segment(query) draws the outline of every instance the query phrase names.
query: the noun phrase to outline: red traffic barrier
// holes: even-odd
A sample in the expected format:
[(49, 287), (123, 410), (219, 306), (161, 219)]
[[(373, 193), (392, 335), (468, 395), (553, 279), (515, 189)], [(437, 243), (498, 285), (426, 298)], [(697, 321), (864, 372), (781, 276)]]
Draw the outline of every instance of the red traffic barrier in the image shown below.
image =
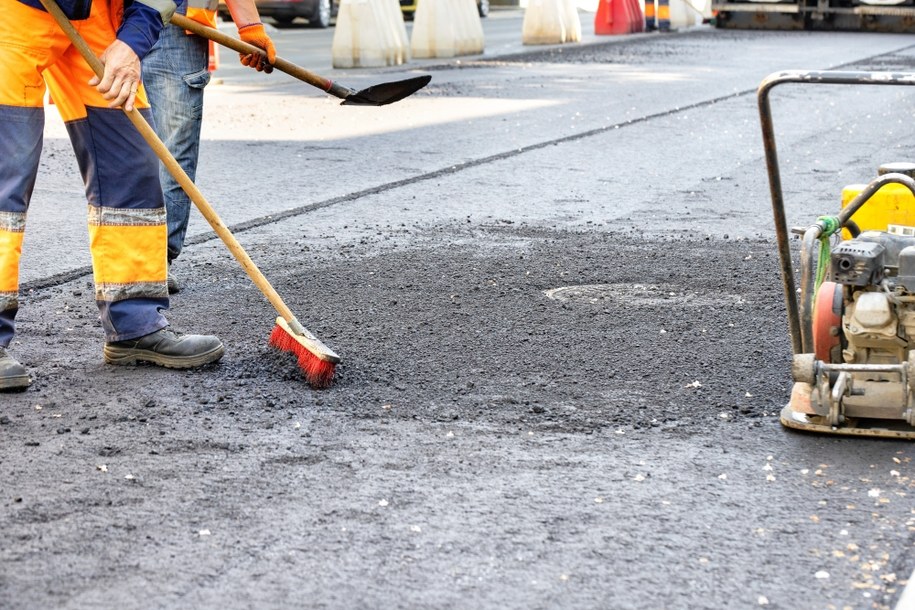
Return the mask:
[(645, 31), (645, 17), (639, 0), (629, 0), (630, 4), (631, 15), (633, 16), (634, 20), (632, 24), (633, 29), (631, 31), (634, 33)]
[(644, 18), (637, 0), (600, 0), (595, 17), (594, 30), (596, 35), (619, 35), (642, 31), (644, 27)]

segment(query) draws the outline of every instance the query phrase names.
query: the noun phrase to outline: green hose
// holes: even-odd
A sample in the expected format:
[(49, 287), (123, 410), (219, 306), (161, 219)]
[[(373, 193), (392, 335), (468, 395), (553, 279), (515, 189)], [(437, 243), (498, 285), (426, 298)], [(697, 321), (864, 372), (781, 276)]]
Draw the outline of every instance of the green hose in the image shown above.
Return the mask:
[(817, 264), (817, 269), (815, 285), (813, 293), (815, 295), (819, 289), (826, 275), (828, 266), (830, 251), (829, 243), (832, 236), (841, 229), (840, 221), (838, 217), (834, 216), (822, 216), (817, 219), (817, 223), (821, 228), (820, 243), (820, 247)]

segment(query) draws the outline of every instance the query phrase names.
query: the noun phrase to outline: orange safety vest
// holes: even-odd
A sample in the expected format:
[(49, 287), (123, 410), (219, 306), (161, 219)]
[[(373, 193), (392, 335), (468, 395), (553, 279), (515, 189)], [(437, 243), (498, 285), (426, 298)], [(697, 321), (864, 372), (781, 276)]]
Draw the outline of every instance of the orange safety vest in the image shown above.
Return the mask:
[(215, 28), (216, 26), (217, 11), (219, 0), (188, 0), (187, 17), (204, 25)]

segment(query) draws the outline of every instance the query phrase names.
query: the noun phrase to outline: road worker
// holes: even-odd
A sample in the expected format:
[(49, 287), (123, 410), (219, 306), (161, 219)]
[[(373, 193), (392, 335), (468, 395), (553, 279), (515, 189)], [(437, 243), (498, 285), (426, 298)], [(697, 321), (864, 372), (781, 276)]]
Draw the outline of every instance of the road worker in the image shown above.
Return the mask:
[(152, 47), (176, 6), (169, 0), (61, 0), (59, 4), (105, 67), (100, 80), (38, 0), (0, 0), (4, 18), (0, 19), (0, 389), (23, 389), (30, 383), (29, 372), (7, 352), (15, 332), (14, 321), (18, 310), (19, 266), (28, 207), (37, 176), (42, 143), (46, 85), (65, 122), (84, 181), (88, 203), (88, 220), (96, 299), (106, 340), (102, 354), (110, 364), (128, 364), (143, 361), (174, 368), (190, 368), (218, 360), (225, 350), (218, 337), (173, 333), (162, 313), (169, 303), (166, 281), (166, 220), (156, 158), (120, 107), (130, 111), (136, 107), (147, 119), (151, 118), (141, 81), (140, 60)]

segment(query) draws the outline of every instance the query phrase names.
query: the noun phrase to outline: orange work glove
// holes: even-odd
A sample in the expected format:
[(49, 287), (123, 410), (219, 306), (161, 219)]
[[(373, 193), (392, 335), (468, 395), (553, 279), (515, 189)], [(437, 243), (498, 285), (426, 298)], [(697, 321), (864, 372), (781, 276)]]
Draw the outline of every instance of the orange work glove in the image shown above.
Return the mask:
[(272, 72), (276, 57), (276, 52), (274, 44), (270, 37), (266, 33), (263, 24), (258, 22), (246, 25), (238, 28), (240, 39), (245, 42), (261, 49), (266, 53), (266, 57), (262, 54), (257, 53), (247, 54), (240, 54), (240, 61), (243, 65), (254, 68), (258, 71)]

